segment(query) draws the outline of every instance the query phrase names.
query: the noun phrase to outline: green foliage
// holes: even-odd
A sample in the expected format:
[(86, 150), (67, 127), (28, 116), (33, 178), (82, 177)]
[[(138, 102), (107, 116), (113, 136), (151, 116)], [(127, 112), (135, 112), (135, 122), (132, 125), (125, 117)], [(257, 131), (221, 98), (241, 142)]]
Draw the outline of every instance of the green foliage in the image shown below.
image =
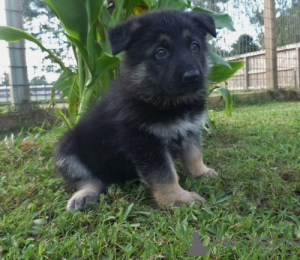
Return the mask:
[(50, 50), (44, 47), (40, 41), (36, 38), (30, 34), (22, 30), (7, 26), (0, 26), (0, 40), (4, 40), (10, 42), (14, 42), (19, 41), (24, 39), (32, 42), (39, 46), (42, 50), (48, 53), (53, 60), (55, 62), (59, 64), (62, 69), (66, 68), (63, 62)]
[[(139, 0), (129, 1), (124, 0), (114, 1), (112, 7), (107, 5), (107, 1), (80, 0), (76, 1), (72, 0), (44, 0), (58, 18), (65, 31), (66, 36), (72, 44), (77, 64), (76, 71), (66, 67), (62, 61), (49, 50), (44, 47), (39, 40), (28, 33), (18, 29), (2, 26), (0, 28), (0, 39), (8, 41), (16, 41), (24, 39), (31, 41), (37, 44), (42, 50), (47, 52), (53, 60), (59, 64), (63, 71), (61, 75), (53, 87), (53, 98), (55, 91), (62, 91), (62, 97), (67, 99), (69, 112), (72, 117), (72, 122), (67, 123), (70, 126), (77, 122), (90, 106), (92, 102), (104, 93), (115, 76), (116, 67), (120, 60), (118, 56), (111, 56), (107, 34), (108, 28), (117, 24), (126, 19), (133, 13), (138, 14), (150, 10), (155, 10), (163, 8), (175, 8), (181, 10), (188, 8), (192, 8), (191, 1), (187, 0), (175, 0), (159, 1), (151, 0), (143, 1)], [(219, 82), (221, 77), (223, 82), (233, 75), (236, 71), (237, 66), (232, 66), (216, 54), (211, 53), (213, 67), (212, 72), (209, 77), (213, 85)], [(200, 8), (193, 8), (194, 11), (205, 12), (211, 14), (215, 20), (218, 29), (227, 28), (234, 31), (232, 19), (226, 14), (219, 14)], [(231, 102), (231, 99), (226, 98), (227, 102)], [(222, 72), (222, 78), (218, 73)], [(61, 116), (64, 121), (67, 119)]]
[[(238, 70), (244, 66), (245, 62), (243, 61), (230, 61), (223, 64), (223, 62), (220, 57), (219, 61), (215, 60), (214, 62), (209, 76), (209, 82), (211, 82), (213, 84), (217, 84), (225, 81), (234, 75)], [(214, 52), (214, 56), (217, 57), (218, 55), (217, 56)], [(220, 60), (220, 64), (219, 62)]]
[[(83, 115), (90, 106), (92, 102), (104, 92), (106, 87), (105, 83), (110, 76), (111, 72), (119, 62), (119, 58), (108, 54), (108, 49), (107, 36), (106, 32), (108, 27), (116, 18), (121, 20), (120, 14), (123, 6), (117, 4), (111, 16), (102, 1), (78, 1), (68, 0), (64, 1), (54, 0), (44, 0), (57, 16), (66, 32), (68, 38), (75, 48), (74, 54), (77, 61), (77, 70), (74, 74), (71, 70), (64, 71), (59, 79), (57, 84), (54, 85), (54, 89), (62, 91), (64, 97), (68, 97), (69, 111), (75, 122)], [(104, 15), (106, 19), (98, 19)]]
[(211, 15), (214, 19), (216, 26), (217, 29), (220, 29), (227, 28), (228, 30), (235, 31), (232, 19), (231, 18), (228, 14), (223, 14), (210, 11), (199, 7), (195, 7), (194, 9), (193, 7), (193, 11), (203, 12)]
[(232, 115), (233, 107), (233, 98), (228, 88), (218, 86), (217, 83), (218, 84), (225, 81), (234, 75), (238, 70), (244, 66), (245, 62), (243, 61), (231, 61), (227, 62), (223, 60), (220, 56), (213, 52), (210, 52), (210, 55), (213, 66), (212, 67), (208, 78), (210, 87), (209, 90), (209, 94), (211, 94), (214, 90), (218, 90), (220, 92), (221, 96), (225, 101), (225, 111), (227, 116), (231, 116)]

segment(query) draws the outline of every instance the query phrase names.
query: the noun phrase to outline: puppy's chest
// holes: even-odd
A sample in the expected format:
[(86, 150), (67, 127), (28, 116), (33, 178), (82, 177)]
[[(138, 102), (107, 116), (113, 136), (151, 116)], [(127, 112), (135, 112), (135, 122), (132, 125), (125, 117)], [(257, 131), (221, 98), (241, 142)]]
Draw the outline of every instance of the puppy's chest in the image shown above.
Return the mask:
[(141, 127), (142, 129), (167, 143), (175, 139), (188, 137), (188, 135), (192, 133), (196, 133), (200, 132), (202, 125), (203, 127), (204, 119), (203, 113), (198, 115), (190, 116), (187, 115), (180, 118), (175, 119), (166, 123), (162, 122), (156, 123), (152, 123), (148, 124), (144, 123)]

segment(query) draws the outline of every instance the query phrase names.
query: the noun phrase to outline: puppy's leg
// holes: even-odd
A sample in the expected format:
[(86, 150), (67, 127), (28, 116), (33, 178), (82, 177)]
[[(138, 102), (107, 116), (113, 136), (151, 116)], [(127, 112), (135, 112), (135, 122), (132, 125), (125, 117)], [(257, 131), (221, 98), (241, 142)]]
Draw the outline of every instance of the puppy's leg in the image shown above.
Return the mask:
[(182, 150), (180, 153), (180, 157), (182, 161), (184, 166), (188, 172), (190, 174), (194, 177), (198, 177), (202, 175), (209, 177), (214, 177), (218, 176), (217, 172), (214, 170), (206, 166), (203, 162), (201, 150), (199, 143), (198, 145), (198, 141), (195, 137), (194, 139), (190, 139), (185, 141), (182, 145)]
[(179, 185), (178, 180), (178, 176), (175, 170), (174, 164), (172, 160), (171, 155), (167, 152), (158, 151), (151, 154), (151, 157), (143, 158), (139, 157), (139, 158), (135, 160), (137, 168), (138, 173), (142, 182), (144, 182), (151, 190), (157, 202), (164, 205), (169, 206), (175, 205), (188, 204), (194, 201), (202, 204), (205, 200), (200, 196), (194, 192), (190, 192), (185, 190)]
[(77, 191), (69, 200), (67, 204), (67, 210), (71, 211), (75, 209), (76, 210), (81, 210), (85, 209), (88, 205), (96, 203), (100, 195), (104, 190), (105, 188), (101, 181), (93, 177), (91, 172), (83, 165), (75, 155), (70, 156), (66, 156), (59, 159), (56, 163), (57, 166), (64, 179), (69, 183), (71, 187), (75, 188)]

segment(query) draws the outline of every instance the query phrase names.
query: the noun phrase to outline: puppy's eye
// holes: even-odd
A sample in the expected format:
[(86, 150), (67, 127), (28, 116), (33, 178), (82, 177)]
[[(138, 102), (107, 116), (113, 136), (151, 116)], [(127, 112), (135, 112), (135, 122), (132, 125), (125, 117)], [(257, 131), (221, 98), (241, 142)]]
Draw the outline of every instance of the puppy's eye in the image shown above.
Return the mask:
[(194, 41), (194, 42), (191, 43), (190, 50), (193, 52), (198, 52), (199, 51), (199, 47), (198, 43)]
[(164, 58), (167, 54), (167, 53), (164, 48), (158, 48), (155, 53), (155, 57), (158, 59)]

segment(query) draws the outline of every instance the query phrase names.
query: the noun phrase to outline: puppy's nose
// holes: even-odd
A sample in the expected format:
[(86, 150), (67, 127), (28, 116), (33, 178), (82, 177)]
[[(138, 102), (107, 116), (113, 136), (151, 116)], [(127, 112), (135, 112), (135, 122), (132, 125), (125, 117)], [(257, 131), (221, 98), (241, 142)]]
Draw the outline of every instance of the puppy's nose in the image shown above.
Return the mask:
[(183, 75), (183, 82), (186, 83), (193, 83), (197, 81), (198, 81), (198, 80), (200, 76), (200, 74), (198, 70), (192, 70), (185, 72)]

